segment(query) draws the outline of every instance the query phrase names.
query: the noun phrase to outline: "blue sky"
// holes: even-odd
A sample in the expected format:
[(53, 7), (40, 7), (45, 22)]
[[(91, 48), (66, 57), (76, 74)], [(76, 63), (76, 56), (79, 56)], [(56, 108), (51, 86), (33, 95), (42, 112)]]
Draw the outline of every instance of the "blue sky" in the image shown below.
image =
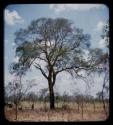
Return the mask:
[[(96, 47), (104, 49), (105, 45), (104, 39), (103, 41), (100, 36), (102, 33), (102, 28), (103, 26), (106, 22), (109, 17), (109, 10), (107, 6), (102, 4), (81, 4), (83, 5), (77, 4), (56, 4), (58, 5), (52, 4), (21, 4), (19, 5), (15, 4), (13, 5), (9, 5), (5, 8), (4, 13), (4, 27), (5, 31), (4, 36), (4, 43), (5, 47), (4, 52), (5, 52), (4, 56), (5, 64), (5, 84), (6, 84), (13, 79), (13, 76), (9, 74), (8, 67), (11, 62), (19, 60), (17, 59), (19, 58), (15, 57), (15, 50), (14, 37), (15, 39), (14, 33), (20, 28), (25, 28), (29, 25), (31, 21), (37, 19), (41, 17), (47, 17), (52, 18), (63, 17), (73, 21), (74, 25), (78, 27), (83, 29), (85, 34), (86, 33), (87, 33), (91, 35), (91, 44), (92, 48), (96, 48)], [(73, 80), (70, 76), (65, 73), (63, 73), (57, 77), (56, 86), (62, 94), (65, 90), (69, 93), (71, 93), (73, 88), (71, 83), (75, 82), (76, 83), (75, 88), (79, 88), (81, 92), (85, 92), (86, 90), (85, 86), (83, 81), (79, 80)], [(36, 92), (39, 91), (40, 88), (47, 87), (47, 82), (43, 76), (41, 75), (40, 71), (36, 70), (33, 66), (31, 72), (27, 73), (27, 74), (24, 79), (31, 79), (35, 78), (37, 79), (37, 83), (39, 84), (37, 88), (35, 88)], [(101, 90), (102, 86), (103, 78), (103, 73), (100, 77), (96, 74), (95, 73), (94, 79), (95, 79), (91, 89), (91, 94), (94, 95), (97, 91)], [(64, 78), (65, 75), (65, 80)]]

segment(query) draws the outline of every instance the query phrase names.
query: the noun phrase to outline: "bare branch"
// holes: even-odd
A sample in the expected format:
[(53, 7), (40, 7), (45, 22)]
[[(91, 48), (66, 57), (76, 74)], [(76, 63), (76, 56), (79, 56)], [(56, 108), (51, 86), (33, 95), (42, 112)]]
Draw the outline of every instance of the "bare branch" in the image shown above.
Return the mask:
[(34, 65), (35, 67), (39, 69), (45, 78), (48, 79), (47, 75), (46, 74), (39, 64), (35, 63), (37, 65)]

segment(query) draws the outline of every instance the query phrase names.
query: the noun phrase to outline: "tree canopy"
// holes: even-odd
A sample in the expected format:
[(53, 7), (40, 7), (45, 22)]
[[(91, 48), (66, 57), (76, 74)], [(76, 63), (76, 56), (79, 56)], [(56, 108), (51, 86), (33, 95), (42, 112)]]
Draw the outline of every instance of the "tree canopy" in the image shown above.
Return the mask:
[[(16, 52), (16, 56), (20, 57), (19, 58), (19, 62), (14, 65), (13, 64), (13, 69), (16, 70), (20, 67), (22, 68), (20, 69), (26, 71), (32, 65), (33, 65), (40, 70), (44, 77), (48, 78), (48, 76), (47, 72), (50, 68), (54, 69), (54, 73), (58, 74), (59, 72), (66, 71), (72, 71), (77, 72), (78, 69), (82, 69), (88, 67), (88, 60), (87, 63), (84, 57), (84, 49), (88, 49), (90, 46), (90, 35), (86, 34), (83, 33), (83, 30), (78, 28), (74, 27), (72, 22), (66, 19), (62, 18), (53, 19), (49, 18), (41, 18), (34, 21), (32, 21), (30, 25), (25, 29), (21, 29), (15, 33)], [(38, 62), (37, 64), (37, 59), (38, 60), (45, 62), (45, 65), (44, 70)]]

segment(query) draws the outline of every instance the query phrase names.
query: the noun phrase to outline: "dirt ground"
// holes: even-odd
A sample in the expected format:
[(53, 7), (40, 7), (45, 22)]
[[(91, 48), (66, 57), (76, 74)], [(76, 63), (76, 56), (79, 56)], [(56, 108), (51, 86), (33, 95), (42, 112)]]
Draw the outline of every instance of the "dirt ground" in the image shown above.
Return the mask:
[(82, 115), (82, 109), (80, 108), (78, 113), (78, 108), (76, 103), (69, 103), (64, 105), (67, 105), (63, 107), (63, 104), (61, 103), (56, 104), (56, 109), (51, 111), (49, 108), (49, 104), (44, 105), (43, 102), (39, 103), (40, 102), (36, 103), (33, 111), (31, 108), (32, 103), (30, 102), (21, 102), (22, 110), (18, 110), (17, 119), (18, 120), (15, 120), (15, 110), (12, 108), (5, 107), (5, 113), (6, 119), (10, 120), (8, 121), (28, 121), (30, 122), (35, 121), (39, 122), (37, 121), (102, 121), (107, 119), (107, 118), (103, 109), (103, 108), (102, 104), (98, 103), (95, 104), (95, 111), (94, 109), (94, 105), (92, 104), (84, 104), (83, 113)]

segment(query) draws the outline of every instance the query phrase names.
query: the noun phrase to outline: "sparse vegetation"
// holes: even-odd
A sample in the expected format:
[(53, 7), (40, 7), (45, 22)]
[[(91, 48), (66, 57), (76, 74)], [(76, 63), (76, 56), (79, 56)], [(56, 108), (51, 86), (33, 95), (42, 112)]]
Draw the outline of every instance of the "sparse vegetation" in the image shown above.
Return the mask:
[[(83, 117), (82, 114), (82, 109), (81, 107), (79, 113), (78, 111), (76, 102), (74, 102), (66, 103), (66, 104), (62, 106), (62, 102), (59, 102), (58, 107), (53, 111), (52, 112), (49, 108), (49, 103), (47, 103), (47, 109), (45, 112), (45, 106), (44, 108), (43, 102), (37, 102), (36, 101), (35, 106), (33, 111), (31, 108), (30, 102), (25, 101), (21, 103), (23, 108), (23, 109), (18, 111), (18, 117), (17, 121), (102, 121), (107, 119), (106, 115), (104, 114), (104, 110), (102, 104), (102, 102), (96, 102), (95, 105), (95, 113), (94, 110), (93, 103), (89, 103), (84, 106), (88, 106), (86, 111), (86, 107), (84, 107)], [(11, 109), (6, 106), (5, 109), (5, 113), (6, 119), (7, 119), (11, 121), (15, 121), (15, 117), (13, 108), (11, 108)]]

